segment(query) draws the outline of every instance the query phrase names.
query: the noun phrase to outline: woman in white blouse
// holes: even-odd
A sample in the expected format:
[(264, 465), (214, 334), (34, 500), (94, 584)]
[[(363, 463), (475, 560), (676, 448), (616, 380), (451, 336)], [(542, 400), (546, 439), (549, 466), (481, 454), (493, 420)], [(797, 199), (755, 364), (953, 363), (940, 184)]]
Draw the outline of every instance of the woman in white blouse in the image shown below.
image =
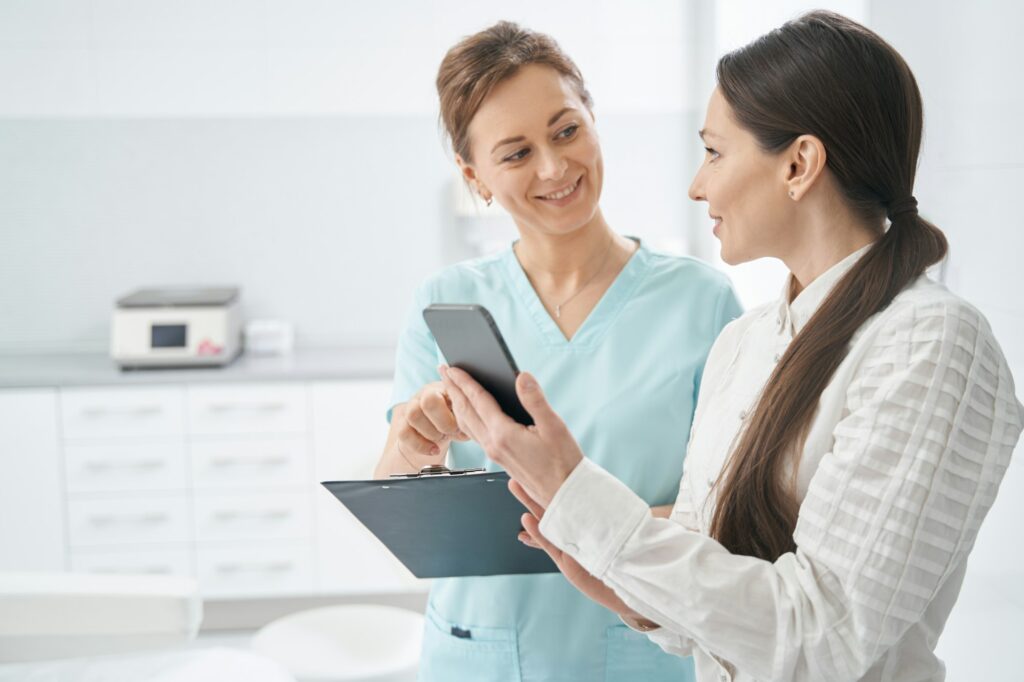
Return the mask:
[(923, 274), (946, 255), (946, 238), (918, 214), (912, 192), (923, 123), (920, 96), (913, 76), (897, 52), (865, 27), (832, 13), (814, 11), (723, 57), (702, 132), (708, 153), (690, 188), (691, 199), (707, 202), (725, 262), (738, 263), (769, 255), (783, 260), (792, 272), (778, 302), (753, 310), (725, 328), (708, 358), (677, 501), (670, 519), (654, 518), (642, 499), (586, 458), (531, 376), (523, 372), (516, 387), (537, 425), (526, 428), (505, 417), (491, 397), (463, 371), (441, 368), (460, 426), (512, 475), (512, 491), (529, 507), (520, 539), (547, 551), (577, 588), (673, 653), (694, 656), (699, 680), (943, 680), (945, 667), (932, 652), (960, 589), (968, 555), (993, 500), (1024, 421), (1005, 359), (981, 313)]

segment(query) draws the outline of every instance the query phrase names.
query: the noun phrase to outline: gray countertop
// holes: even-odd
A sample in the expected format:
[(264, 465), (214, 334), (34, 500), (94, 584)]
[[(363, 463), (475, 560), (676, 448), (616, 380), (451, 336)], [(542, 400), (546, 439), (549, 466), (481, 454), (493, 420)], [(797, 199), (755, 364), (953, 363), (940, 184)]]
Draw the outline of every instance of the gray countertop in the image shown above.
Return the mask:
[(189, 383), (339, 380), (392, 378), (395, 349), (390, 347), (340, 347), (329, 349), (301, 349), (288, 356), (280, 357), (249, 356), (244, 353), (229, 365), (219, 368), (122, 370), (105, 354), (70, 354), (0, 355), (0, 389), (76, 386), (106, 386)]

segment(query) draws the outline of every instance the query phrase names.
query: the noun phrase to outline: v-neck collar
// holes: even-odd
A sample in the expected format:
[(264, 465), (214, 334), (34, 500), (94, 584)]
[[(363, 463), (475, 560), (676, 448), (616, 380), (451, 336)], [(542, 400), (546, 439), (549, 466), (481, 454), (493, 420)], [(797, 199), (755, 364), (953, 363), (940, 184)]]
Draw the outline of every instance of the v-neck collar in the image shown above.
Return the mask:
[(649, 269), (650, 252), (639, 238), (629, 237), (639, 245), (570, 340), (566, 339), (560, 328), (544, 306), (515, 255), (514, 241), (503, 257), (503, 271), (510, 286), (535, 323), (546, 346), (577, 350), (588, 350), (597, 345), (621, 310), (630, 299), (636, 287)]

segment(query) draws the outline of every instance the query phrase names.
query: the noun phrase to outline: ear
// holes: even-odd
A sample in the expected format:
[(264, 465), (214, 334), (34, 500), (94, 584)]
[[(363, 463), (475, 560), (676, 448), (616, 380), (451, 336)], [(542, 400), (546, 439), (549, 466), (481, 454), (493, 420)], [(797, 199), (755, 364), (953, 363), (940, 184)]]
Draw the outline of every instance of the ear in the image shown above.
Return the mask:
[(788, 164), (785, 180), (787, 193), (794, 200), (798, 200), (805, 195), (822, 175), (826, 165), (827, 155), (823, 144), (820, 139), (812, 135), (801, 135), (792, 142), (789, 148), (785, 153)]
[(482, 183), (479, 178), (473, 165), (465, 161), (460, 155), (456, 154), (455, 160), (465, 181), (466, 181), (472, 191), (486, 201), (491, 194)]
[(455, 156), (455, 161), (460, 170), (461, 173), (466, 181), (472, 185), (475, 183), (477, 178), (475, 168), (469, 163), (465, 161), (461, 155), (457, 154)]

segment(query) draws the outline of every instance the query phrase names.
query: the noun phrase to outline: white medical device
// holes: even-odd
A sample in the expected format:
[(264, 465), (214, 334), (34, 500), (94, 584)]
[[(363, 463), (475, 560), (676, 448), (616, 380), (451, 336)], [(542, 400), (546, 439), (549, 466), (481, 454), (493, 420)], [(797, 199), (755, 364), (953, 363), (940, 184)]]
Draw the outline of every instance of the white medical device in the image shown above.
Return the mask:
[(112, 358), (123, 368), (218, 366), (227, 364), (241, 352), (241, 322), (238, 287), (219, 288), (166, 288), (138, 290), (117, 300), (113, 315), (110, 350)]

